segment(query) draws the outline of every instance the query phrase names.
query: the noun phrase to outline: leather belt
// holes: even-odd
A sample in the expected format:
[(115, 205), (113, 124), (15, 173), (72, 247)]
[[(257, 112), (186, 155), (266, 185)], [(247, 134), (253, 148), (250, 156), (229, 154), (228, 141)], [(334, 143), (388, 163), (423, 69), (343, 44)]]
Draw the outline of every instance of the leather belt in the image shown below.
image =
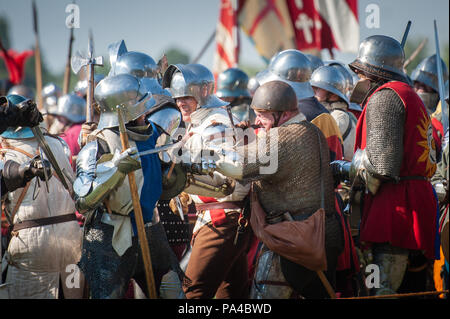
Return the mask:
[(70, 221), (76, 221), (76, 215), (73, 213), (69, 213), (71, 214), (68, 214), (56, 216), (44, 218), (29, 220), (24, 221), (13, 225), (12, 230), (12, 231), (16, 232), (22, 229), (48, 225), (67, 222)]
[(430, 179), (424, 176), (399, 176), (398, 179), (398, 181), (411, 180), (419, 180), (430, 181)]
[(235, 210), (241, 209), (245, 206), (243, 201), (229, 201), (227, 202), (222, 202), (202, 203), (196, 203), (195, 206), (197, 211), (215, 210), (218, 209), (237, 209)]

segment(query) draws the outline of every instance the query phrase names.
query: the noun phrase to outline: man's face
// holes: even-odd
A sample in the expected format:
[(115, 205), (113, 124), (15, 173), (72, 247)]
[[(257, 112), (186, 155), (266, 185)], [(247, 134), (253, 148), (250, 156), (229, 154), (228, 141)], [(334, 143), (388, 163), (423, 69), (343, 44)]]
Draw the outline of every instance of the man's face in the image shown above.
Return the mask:
[(421, 82), (415, 81), (414, 82), (414, 89), (416, 92), (417, 93), (434, 93), (435, 91), (430, 87)]
[(321, 88), (315, 87), (313, 85), (313, 89), (315, 93), (315, 96), (319, 102), (323, 102), (327, 101), (327, 100), (329, 93), (329, 92)]
[(319, 102), (336, 102), (340, 100), (339, 96), (336, 95), (328, 91), (321, 88), (315, 87), (313, 85), (313, 89), (315, 93), (315, 96)]
[(256, 119), (255, 120), (255, 124), (261, 126), (267, 131), (274, 126), (275, 122), (275, 118), (272, 112), (260, 112), (255, 110)]
[(191, 120), (190, 115), (196, 110), (197, 106), (197, 101), (192, 97), (181, 97), (176, 99), (176, 103), (182, 115), (184, 123), (185, 122), (190, 122)]

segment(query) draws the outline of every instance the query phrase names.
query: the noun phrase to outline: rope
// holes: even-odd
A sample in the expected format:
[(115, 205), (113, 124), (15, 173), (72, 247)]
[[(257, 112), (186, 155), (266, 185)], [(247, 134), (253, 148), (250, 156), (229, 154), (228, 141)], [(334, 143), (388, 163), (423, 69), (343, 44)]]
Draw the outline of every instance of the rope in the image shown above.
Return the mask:
[(373, 299), (390, 298), (409, 297), (417, 296), (436, 295), (447, 293), (450, 291), (448, 290), (443, 290), (441, 291), (435, 291), (421, 292), (415, 293), (395, 294), (388, 295), (370, 296), (358, 297), (342, 298), (338, 298), (341, 299)]

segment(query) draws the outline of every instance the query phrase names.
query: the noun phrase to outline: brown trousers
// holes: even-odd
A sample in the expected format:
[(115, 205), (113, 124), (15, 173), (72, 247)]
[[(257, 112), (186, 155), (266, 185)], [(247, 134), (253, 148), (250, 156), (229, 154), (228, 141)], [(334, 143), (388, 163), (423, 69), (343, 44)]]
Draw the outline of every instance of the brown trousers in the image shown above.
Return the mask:
[(248, 270), (246, 254), (251, 233), (249, 229), (239, 236), (239, 241), (235, 245), (233, 244), (237, 229), (237, 223), (239, 216), (239, 212), (227, 213), (227, 221), (221, 225), (215, 227), (211, 224), (203, 226), (198, 232), (195, 238), (189, 262), (185, 274), (183, 289), (187, 299), (211, 299), (215, 297), (218, 299), (239, 299), (248, 298), (249, 289), (248, 284)]

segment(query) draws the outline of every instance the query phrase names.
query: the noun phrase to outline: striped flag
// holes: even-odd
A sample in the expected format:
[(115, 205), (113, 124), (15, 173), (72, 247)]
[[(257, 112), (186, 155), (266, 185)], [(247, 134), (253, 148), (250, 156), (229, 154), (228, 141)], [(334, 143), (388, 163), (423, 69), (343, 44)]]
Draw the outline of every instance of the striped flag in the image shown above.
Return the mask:
[(238, 0), (221, 0), (221, 3), (219, 19), (216, 30), (216, 50), (213, 67), (213, 73), (217, 79), (218, 74), (232, 67), (237, 67), (239, 58), (239, 34), (237, 18)]
[(315, 52), (325, 49), (336, 49), (342, 52), (357, 53), (359, 46), (359, 35), (358, 4), (357, 0), (240, 0), (238, 14), (239, 25), (254, 43), (256, 49), (263, 58), (268, 62), (275, 53), (288, 49), (296, 49), (307, 52)]

